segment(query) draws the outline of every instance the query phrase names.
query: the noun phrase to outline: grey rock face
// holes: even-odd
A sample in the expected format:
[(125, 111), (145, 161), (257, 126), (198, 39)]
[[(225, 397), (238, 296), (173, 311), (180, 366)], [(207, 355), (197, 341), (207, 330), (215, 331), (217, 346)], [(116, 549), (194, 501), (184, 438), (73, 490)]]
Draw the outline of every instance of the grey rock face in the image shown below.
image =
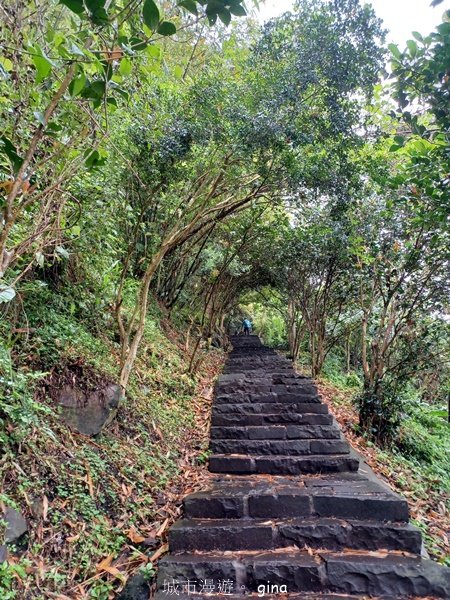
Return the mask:
[(91, 392), (86, 392), (77, 387), (73, 387), (69, 385), (63, 387), (59, 395), (58, 401), (62, 409), (62, 414), (63, 418), (68, 425), (77, 431), (85, 435), (91, 436), (96, 435), (114, 418), (119, 404), (121, 393), (120, 386), (111, 384), (102, 389)]
[(4, 514), (3, 513), (2, 518), (6, 523), (6, 527), (4, 539), (5, 542), (13, 544), (17, 543), (22, 536), (28, 531), (28, 526), (26, 521), (24, 517), (18, 511), (11, 507), (6, 507)]

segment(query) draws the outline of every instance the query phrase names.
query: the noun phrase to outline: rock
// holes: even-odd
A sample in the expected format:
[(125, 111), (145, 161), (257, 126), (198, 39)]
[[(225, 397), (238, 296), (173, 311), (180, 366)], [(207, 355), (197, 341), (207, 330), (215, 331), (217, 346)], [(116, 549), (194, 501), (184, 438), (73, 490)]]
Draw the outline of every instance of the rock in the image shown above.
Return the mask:
[(11, 507), (6, 507), (4, 514), (2, 518), (6, 523), (6, 528), (4, 538), (5, 542), (14, 544), (18, 542), (21, 537), (28, 531), (28, 527), (27, 523), (25, 519), (18, 511)]
[(149, 600), (150, 596), (150, 588), (146, 580), (142, 574), (137, 574), (129, 579), (121, 593), (117, 596), (117, 600)]
[(62, 388), (58, 398), (58, 402), (62, 408), (62, 414), (63, 418), (68, 425), (79, 432), (85, 435), (92, 436), (96, 435), (115, 417), (121, 396), (121, 390), (119, 386), (114, 384), (110, 384), (102, 389), (90, 392), (86, 392), (78, 387), (66, 385)]
[(8, 552), (7, 548), (5, 545), (1, 545), (3, 546), (0, 546), (0, 564), (6, 561), (7, 560)]

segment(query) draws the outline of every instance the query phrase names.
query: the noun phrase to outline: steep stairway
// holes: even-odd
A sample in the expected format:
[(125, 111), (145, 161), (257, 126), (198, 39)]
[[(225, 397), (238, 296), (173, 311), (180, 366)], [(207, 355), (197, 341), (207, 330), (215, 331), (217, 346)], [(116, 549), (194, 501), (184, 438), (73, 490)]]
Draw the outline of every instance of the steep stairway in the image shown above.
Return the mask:
[(359, 459), (350, 448), (321, 398), (313, 381), (294, 372), (291, 362), (263, 345), (256, 336), (232, 338), (233, 348), (222, 375), (217, 382), (212, 413), (209, 469), (212, 474), (209, 489), (188, 495), (184, 501), (184, 518), (173, 525), (169, 532), (169, 554), (159, 562), (156, 598), (254, 597), (328, 600), (350, 598), (381, 598), (386, 599), (422, 597), (450, 598), (450, 570), (421, 556), (422, 540), (420, 531), (408, 523), (408, 504), (384, 484), (360, 469)]

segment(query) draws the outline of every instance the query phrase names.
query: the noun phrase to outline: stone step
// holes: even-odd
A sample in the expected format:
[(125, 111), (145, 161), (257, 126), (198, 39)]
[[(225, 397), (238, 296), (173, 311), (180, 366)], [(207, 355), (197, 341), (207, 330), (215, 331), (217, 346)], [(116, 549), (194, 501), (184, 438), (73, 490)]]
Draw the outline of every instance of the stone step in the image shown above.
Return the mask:
[(404, 556), (390, 553), (383, 556), (379, 553), (367, 554), (342, 554), (322, 554), (326, 567), (326, 584), (329, 590), (343, 593), (377, 595), (388, 598), (434, 597), (450, 599), (450, 568), (442, 566), (432, 561), (415, 556)]
[(269, 355), (261, 355), (260, 359), (248, 360), (237, 357), (229, 360), (224, 367), (223, 373), (226, 374), (248, 373), (257, 376), (263, 376), (268, 373), (274, 373), (274, 372), (293, 375), (294, 371), (291, 362), (287, 360), (283, 360)]
[(266, 372), (272, 372), (276, 371), (280, 373), (284, 373), (286, 375), (293, 375), (292, 366), (280, 365), (267, 365), (263, 363), (259, 363), (261, 364), (248, 366), (244, 365), (238, 365), (229, 367), (225, 366), (223, 370), (223, 374), (233, 374), (237, 373), (245, 376), (254, 375), (255, 377), (259, 377), (263, 376)]
[(285, 364), (290, 366), (291, 370), (293, 370), (292, 362), (288, 359), (273, 352), (267, 352), (263, 351), (250, 353), (248, 352), (235, 353), (231, 353), (227, 361), (226, 365), (232, 365), (241, 363), (250, 364), (254, 364), (260, 362), (264, 362), (267, 364)]
[(270, 425), (268, 426), (211, 426), (210, 435), (213, 440), (220, 439), (231, 439), (236, 440), (240, 439), (257, 440), (266, 440), (271, 439), (275, 440), (296, 439), (341, 439), (341, 433), (337, 426), (317, 425)]
[(331, 454), (325, 455), (291, 456), (286, 455), (272, 456), (257, 455), (253, 456), (244, 454), (243, 455), (215, 454), (209, 457), (209, 470), (214, 473), (247, 474), (257, 473), (262, 474), (285, 474), (294, 475), (315, 473), (354, 472), (358, 470), (359, 460), (348, 455), (335, 455)]
[(275, 392), (270, 390), (264, 391), (259, 390), (229, 394), (222, 394), (220, 391), (214, 400), (214, 405), (220, 405), (225, 404), (230, 405), (234, 404), (257, 403), (296, 403), (320, 403), (322, 400), (321, 396), (317, 394), (312, 394), (294, 393), (296, 394)]
[[(273, 586), (266, 584), (260, 588), (258, 592), (241, 595), (230, 594), (228, 591), (224, 594), (219, 591), (219, 583), (207, 584), (206, 588), (203, 588), (204, 584), (201, 581), (196, 587), (199, 593), (183, 591), (183, 586), (178, 584), (177, 591), (173, 591), (173, 584), (170, 580), (168, 583), (168, 591), (155, 593), (154, 600), (167, 600), (171, 596), (179, 600), (225, 600), (258, 600), (262, 597), (268, 600), (280, 600), (280, 598), (289, 598), (289, 600), (368, 600), (368, 596), (319, 593), (315, 592), (312, 596), (308, 593), (294, 594), (283, 594), (280, 590), (280, 586)], [(373, 595), (369, 600), (377, 600)], [(384, 598), (385, 599), (378, 598), (378, 600), (392, 600)], [(184, 585), (186, 590), (188, 585)], [(223, 581), (220, 585), (224, 586)], [(206, 590), (202, 592), (202, 588)]]
[(221, 414), (239, 414), (243, 415), (250, 414), (279, 414), (301, 413), (328, 414), (328, 406), (325, 404), (311, 402), (307, 403), (300, 403), (296, 402), (290, 403), (259, 403), (227, 404), (219, 404), (213, 405), (212, 411), (212, 415)]
[(349, 444), (345, 441), (341, 440), (317, 439), (277, 440), (268, 440), (258, 439), (254, 440), (238, 439), (213, 439), (210, 443), (210, 450), (215, 454), (278, 456), (334, 455), (342, 455), (349, 454), (350, 450)]
[(192, 586), (207, 581), (223, 586), (226, 581), (229, 593), (257, 592), (263, 586), (284, 586), (280, 593), (317, 592), (323, 591), (357, 595), (381, 596), (391, 599), (434, 596), (440, 598), (449, 598), (450, 582), (450, 569), (419, 557), (392, 553), (321, 552), (312, 555), (304, 551), (287, 549), (283, 551), (261, 552), (241, 552), (229, 554), (206, 552), (202, 553), (170, 555), (160, 560), (157, 584), (159, 590), (163, 590), (167, 582), (188, 582)]
[(215, 391), (217, 393), (230, 395), (243, 392), (248, 388), (250, 390), (254, 390), (258, 387), (258, 391), (265, 391), (284, 392), (287, 390), (293, 393), (316, 394), (318, 387), (308, 380), (300, 380), (289, 384), (285, 383), (274, 383), (273, 381), (269, 380), (246, 378), (235, 382), (231, 381), (226, 381), (216, 384)]
[(334, 422), (332, 415), (328, 414), (296, 413), (260, 414), (252, 414), (248, 415), (242, 414), (219, 414), (212, 414), (211, 422), (213, 426), (230, 426), (234, 425), (249, 426), (260, 426), (276, 424), (299, 425), (303, 426), (312, 425), (330, 425)]
[(281, 572), (283, 572), (283, 583), (289, 591), (312, 591), (322, 589), (319, 569), (321, 561), (312, 557), (306, 552), (297, 551), (278, 555), (274, 553), (269, 555), (260, 553), (255, 555), (242, 553), (230, 555), (225, 555), (218, 553), (208, 553), (169, 555), (160, 560), (157, 582), (158, 589), (162, 590), (166, 581), (214, 581), (218, 586), (220, 582), (230, 582), (228, 591), (242, 593), (246, 590), (257, 591), (258, 586), (264, 577), (264, 584), (280, 584)]
[(176, 522), (169, 531), (169, 548), (172, 553), (200, 551), (213, 551), (268, 550), (295, 546), (301, 549), (306, 547), (331, 550), (354, 549), (371, 551), (383, 549), (403, 551), (420, 554), (422, 543), (421, 531), (411, 525), (376, 521), (361, 521), (330, 518), (308, 518), (299, 519), (275, 520), (249, 519), (183, 519)]
[(224, 394), (228, 394), (238, 393), (243, 391), (250, 390), (265, 392), (271, 391), (278, 392), (286, 392), (310, 394), (317, 394), (317, 386), (312, 382), (308, 380), (297, 380), (286, 377), (276, 379), (282, 383), (276, 383), (271, 379), (256, 378), (246, 377), (242, 374), (239, 378), (231, 379), (227, 378), (218, 381), (215, 386), (216, 393)]
[(289, 519), (303, 517), (307, 518), (312, 517), (399, 522), (407, 522), (409, 517), (407, 501), (387, 490), (378, 483), (369, 481), (357, 473), (339, 473), (326, 478), (314, 477), (303, 477), (300, 483), (285, 477), (275, 476), (268, 479), (257, 476), (244, 476), (239, 479), (230, 476), (212, 483), (208, 489), (188, 495), (184, 500), (184, 513), (188, 519), (230, 519), (252, 518), (261, 519)]

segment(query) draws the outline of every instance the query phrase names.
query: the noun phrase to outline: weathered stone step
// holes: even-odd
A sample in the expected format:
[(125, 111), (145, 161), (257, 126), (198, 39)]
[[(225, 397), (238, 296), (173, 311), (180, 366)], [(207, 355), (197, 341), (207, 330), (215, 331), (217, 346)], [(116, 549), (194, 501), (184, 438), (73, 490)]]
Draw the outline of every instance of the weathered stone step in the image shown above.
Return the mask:
[(313, 438), (320, 439), (341, 439), (341, 432), (336, 426), (318, 425), (270, 425), (268, 426), (211, 426), (210, 434), (212, 439), (235, 439), (262, 440), (309, 439)]
[(241, 379), (226, 379), (218, 382), (215, 387), (215, 391), (217, 395), (227, 395), (239, 394), (245, 392), (255, 392), (296, 393), (308, 395), (313, 395), (317, 394), (317, 386), (308, 380), (291, 380), (287, 378), (283, 383), (275, 383), (271, 380), (258, 378), (244, 378), (244, 375)]
[(268, 550), (295, 546), (301, 549), (307, 547), (331, 550), (353, 549), (373, 551), (382, 549), (404, 551), (420, 554), (422, 543), (421, 531), (411, 525), (373, 521), (346, 520), (331, 518), (309, 518), (283, 520), (243, 519), (184, 519), (174, 523), (169, 532), (169, 548), (172, 553), (199, 551), (213, 551)]
[(255, 375), (256, 377), (261, 376), (270, 371), (275, 371), (289, 375), (293, 373), (291, 366), (283, 365), (268, 365), (261, 363), (260, 364), (247, 366), (243, 365), (239, 365), (230, 367), (225, 366), (223, 370), (224, 374), (231, 374), (238, 373), (246, 375), (251, 374)]
[(336, 455), (344, 455), (350, 452), (349, 444), (344, 440), (314, 439), (280, 440), (267, 440), (259, 439), (255, 440), (237, 439), (213, 439), (210, 443), (210, 450), (216, 454), (229, 454), (277, 456)]
[(359, 460), (348, 455), (335, 455), (331, 454), (325, 455), (291, 456), (286, 455), (272, 456), (251, 456), (245, 454), (241, 455), (215, 454), (209, 457), (209, 471), (216, 473), (245, 474), (257, 473), (262, 474), (283, 474), (296, 475), (300, 474), (346, 472), (353, 472), (358, 470)]
[(248, 374), (241, 374), (235, 378), (233, 374), (228, 374), (219, 379), (215, 386), (215, 390), (229, 389), (229, 393), (238, 392), (250, 388), (260, 387), (267, 392), (271, 388), (275, 388), (275, 391), (283, 391), (287, 389), (290, 391), (304, 391), (304, 393), (313, 393), (317, 392), (317, 386), (311, 380), (305, 379), (296, 379), (287, 374), (276, 378), (256, 376), (253, 377)]
[(220, 405), (225, 404), (229, 405), (251, 403), (282, 403), (286, 402), (295, 403), (295, 402), (302, 403), (320, 403), (322, 400), (321, 396), (317, 394), (289, 393), (281, 393), (268, 390), (269, 391), (256, 391), (242, 392), (222, 395), (219, 392), (214, 401), (214, 405)]
[(293, 370), (291, 374), (284, 372), (280, 373), (272, 372), (267, 372), (263, 374), (254, 375), (250, 373), (243, 374), (237, 373), (223, 374), (218, 377), (216, 385), (220, 385), (226, 383), (259, 382), (261, 383), (280, 384), (302, 385), (309, 384), (315, 384), (313, 379), (296, 373)]
[(212, 415), (219, 414), (273, 414), (282, 413), (286, 414), (295, 413), (303, 413), (328, 414), (328, 406), (325, 404), (311, 402), (305, 403), (294, 402), (290, 403), (259, 403), (227, 404), (217, 404), (212, 407)]
[(284, 574), (282, 583), (288, 586), (288, 591), (312, 591), (321, 589), (319, 568), (321, 561), (312, 557), (306, 552), (297, 552), (278, 554), (274, 553), (269, 555), (259, 553), (225, 555), (217, 553), (183, 554), (165, 556), (159, 563), (159, 570), (157, 582), (158, 589), (163, 589), (164, 581), (176, 580), (181, 581), (200, 581), (211, 580), (215, 582), (224, 581), (232, 581), (234, 589), (229, 591), (257, 591), (257, 586), (262, 583), (279, 584), (282, 570)]
[(259, 426), (277, 424), (281, 424), (294, 425), (298, 424), (303, 425), (330, 425), (334, 422), (332, 415), (328, 414), (296, 413), (260, 414), (253, 414), (249, 415), (241, 414), (218, 414), (216, 413), (212, 415), (211, 422), (213, 426), (229, 426), (233, 425), (252, 426)]
[[(195, 587), (200, 591), (197, 593), (183, 593), (183, 588), (182, 584), (178, 585), (178, 593), (160, 592), (154, 596), (154, 600), (167, 600), (171, 595), (178, 600), (225, 600), (244, 600), (259, 600), (262, 596), (267, 600), (280, 600), (280, 598), (289, 598), (289, 600), (369, 600), (367, 596), (318, 593), (311, 595), (307, 593), (285, 595), (280, 589), (281, 586), (272, 586), (266, 583), (258, 592), (241, 595), (230, 594), (229, 592), (220, 593), (218, 583), (207, 585), (207, 592), (202, 592), (203, 582), (201, 582)], [(169, 590), (173, 590), (173, 583), (168, 581)], [(210, 589), (217, 590), (216, 594), (209, 591)], [(385, 597), (384, 599), (378, 598), (380, 600), (393, 600)], [(374, 596), (371, 596), (370, 600), (377, 600)], [(187, 589), (187, 583), (183, 587)], [(223, 583), (219, 584), (223, 587)]]
[(200, 582), (208, 580), (215, 582), (231, 582), (235, 591), (242, 593), (246, 590), (256, 593), (261, 585), (285, 586), (286, 593), (323, 591), (350, 594), (366, 594), (370, 597), (377, 595), (392, 599), (412, 596), (421, 597), (434, 596), (448, 599), (450, 587), (450, 570), (426, 559), (391, 552), (359, 553), (350, 551), (341, 553), (323, 552), (312, 555), (303, 551), (286, 550), (263, 553), (259, 552), (242, 552), (230, 554), (207, 553), (170, 555), (160, 560), (157, 584), (160, 590), (164, 589), (164, 581)]
[(407, 522), (409, 516), (407, 502), (375, 482), (371, 482), (356, 473), (341, 473), (334, 475), (329, 475), (326, 479), (318, 477), (302, 477), (302, 483), (289, 478), (276, 476), (268, 478), (257, 476), (244, 476), (239, 479), (230, 477), (214, 482), (209, 489), (188, 495), (184, 500), (184, 510), (187, 518), (226, 519), (252, 518), (263, 519), (276, 519), (306, 517), (321, 517), (357, 520), (370, 520), (400, 522)]
[(343, 553), (339, 554), (322, 554), (326, 564), (326, 576), (327, 586), (330, 591), (358, 594), (378, 595), (387, 598), (428, 597), (450, 598), (450, 568), (444, 567), (432, 561), (416, 556), (404, 556), (396, 554), (387, 554), (383, 557), (380, 553), (366, 554), (354, 554)]

